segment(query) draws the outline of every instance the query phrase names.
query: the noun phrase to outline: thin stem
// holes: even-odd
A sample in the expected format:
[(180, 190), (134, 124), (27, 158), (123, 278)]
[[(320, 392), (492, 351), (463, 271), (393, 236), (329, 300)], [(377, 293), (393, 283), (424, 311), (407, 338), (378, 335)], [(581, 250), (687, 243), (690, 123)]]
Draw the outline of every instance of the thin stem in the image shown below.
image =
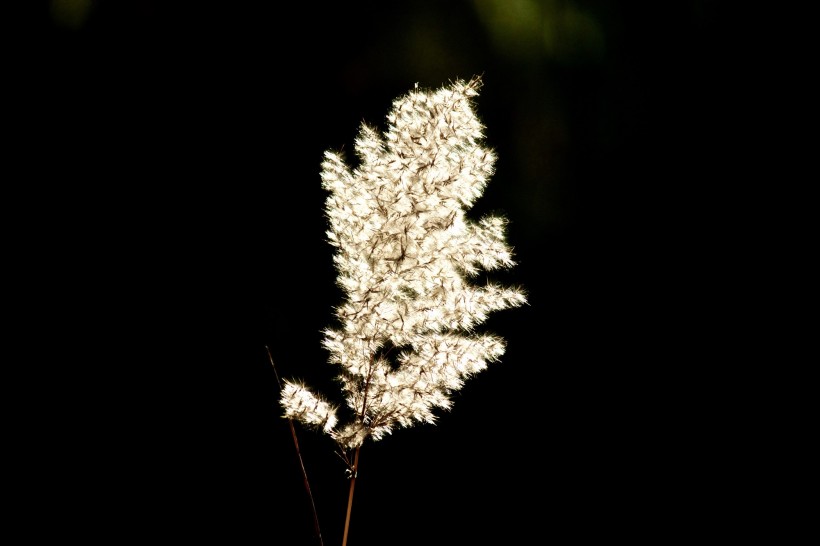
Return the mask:
[[(290, 428), (300, 466), (303, 478), (303, 482), (309, 498), (312, 510), (315, 530), (320, 546), (324, 546), (319, 524), (318, 515), (303, 460), (300, 450), (295, 428), (292, 419), (288, 418)], [(281, 391), (282, 386), (269, 348), (266, 345), (266, 349), (271, 364), (273, 368), (276, 380)]]
[(355, 453), (352, 476), (351, 477), (350, 482), (349, 496), (344, 531), (342, 546), (346, 546), (349, 528), (355, 484), (357, 477), (359, 462), (359, 457), (360, 447), (357, 447)]
[[(356, 448), (351, 476), (348, 503), (346, 515), (342, 546), (346, 546), (349, 528), (352, 506), (355, 484), (358, 471), (360, 446)], [(364, 397), (360, 417), (363, 423), (366, 412), (367, 404), (367, 397), (369, 390), (369, 384), (374, 371), (373, 361), (372, 356), (364, 389)]]

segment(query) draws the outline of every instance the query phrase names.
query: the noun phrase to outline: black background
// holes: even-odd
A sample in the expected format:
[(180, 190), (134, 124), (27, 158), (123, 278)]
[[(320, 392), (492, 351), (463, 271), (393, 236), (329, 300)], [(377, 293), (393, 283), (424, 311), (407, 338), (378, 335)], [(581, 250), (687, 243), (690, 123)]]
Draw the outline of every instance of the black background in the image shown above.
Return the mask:
[[(32, 32), (32, 140), (42, 151), (34, 171), (50, 182), (40, 198), (58, 224), (43, 237), (59, 266), (56, 312), (71, 324), (69, 361), (99, 355), (103, 368), (89, 375), (95, 402), (82, 401), (86, 436), (70, 434), (60, 442), (96, 480), (80, 478), (71, 465), (60, 466), (74, 485), (63, 496), (86, 491), (83, 514), (64, 524), (75, 534), (117, 543), (133, 537), (299, 546), (318, 543), (289, 426), (278, 406), (278, 388), (267, 347), (281, 377), (302, 379), (333, 400), (333, 372), (319, 343), (343, 294), (336, 287), (319, 178), (322, 152), (351, 149), (360, 122), (382, 127), (393, 100), (417, 85), (430, 89), (481, 74), (484, 84), (475, 104), (498, 160), (495, 175), (471, 214), (504, 213), (518, 265), (498, 278), (526, 289), (530, 305), (493, 315), (483, 326), (507, 339), (503, 360), (469, 381), (436, 426), (420, 425), (362, 447), (349, 544), (509, 544), (538, 541), (693, 539), (727, 518), (734, 471), (727, 450), (726, 374), (704, 350), (721, 337), (722, 301), (705, 302), (706, 283), (725, 282), (715, 271), (720, 251), (703, 233), (711, 221), (709, 199), (724, 171), (721, 147), (729, 95), (722, 85), (732, 19), (714, 3), (510, 2), (536, 10), (538, 25), (555, 25), (549, 48), (527, 34), (500, 38), (474, 2), (223, 3), (98, 0), (77, 23), (48, 2), (41, 3)], [(349, 484), (329, 438), (296, 426), (326, 545), (341, 543)], [(581, 13), (587, 26), (572, 26), (568, 15)]]

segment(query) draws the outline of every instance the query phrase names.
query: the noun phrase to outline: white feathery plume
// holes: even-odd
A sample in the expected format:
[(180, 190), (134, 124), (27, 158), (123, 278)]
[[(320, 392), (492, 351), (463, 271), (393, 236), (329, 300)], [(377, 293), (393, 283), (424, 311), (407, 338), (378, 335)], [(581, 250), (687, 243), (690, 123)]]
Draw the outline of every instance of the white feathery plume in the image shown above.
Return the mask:
[(527, 303), (522, 289), (487, 284), (479, 287), (470, 282), (479, 272), (515, 266), (505, 238), (506, 219), (493, 215), (474, 222), (464, 214), (483, 193), (497, 157), (483, 145), (484, 128), (474, 112), (473, 101), (481, 85), (479, 77), (466, 82), (460, 81), (432, 92), (416, 89), (394, 101), (392, 110), (387, 117), (388, 129), (381, 137), (375, 129), (363, 124), (354, 145), (360, 166), (351, 170), (340, 155), (326, 151), (321, 172), (322, 187), (329, 192), (325, 210), (329, 222), (328, 239), (335, 250), (334, 261), (338, 274), (337, 281), (347, 297), (335, 310), (339, 326), (325, 330), (323, 343), (331, 363), (338, 365), (340, 382), (351, 419), (339, 426), (335, 408), (301, 384), (287, 382), (280, 400), (286, 416), (324, 430), (344, 449), (358, 448), (368, 437), (377, 441), (396, 427), (436, 421), (435, 409), (449, 409), (451, 393), (463, 387), (464, 381), (504, 355), (505, 340), (489, 334), (475, 335), (475, 327), (485, 321), (490, 313)]

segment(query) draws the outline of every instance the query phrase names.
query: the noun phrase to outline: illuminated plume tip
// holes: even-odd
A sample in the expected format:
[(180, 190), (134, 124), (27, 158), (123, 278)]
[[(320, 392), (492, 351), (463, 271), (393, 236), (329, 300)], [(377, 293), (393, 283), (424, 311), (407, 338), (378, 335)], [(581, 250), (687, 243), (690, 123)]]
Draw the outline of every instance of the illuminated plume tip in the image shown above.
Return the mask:
[(336, 412), (334, 407), (309, 391), (306, 387), (286, 380), (281, 397), (281, 404), (285, 411), (285, 417), (298, 420), (308, 425), (320, 427), (326, 432), (331, 432), (337, 422)]

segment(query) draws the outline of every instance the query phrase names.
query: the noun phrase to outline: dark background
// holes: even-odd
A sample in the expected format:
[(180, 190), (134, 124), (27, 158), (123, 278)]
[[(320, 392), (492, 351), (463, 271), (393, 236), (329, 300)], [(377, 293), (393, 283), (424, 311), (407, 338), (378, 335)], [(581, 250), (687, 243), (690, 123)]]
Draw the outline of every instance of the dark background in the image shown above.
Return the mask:
[[(108, 367), (94, 377), (103, 403), (88, 403), (89, 437), (105, 445), (91, 455), (75, 436), (70, 444), (91, 474), (103, 474), (94, 490), (85, 514), (68, 524), (77, 534), (120, 542), (133, 537), (246, 544), (315, 545), (311, 511), (288, 423), (278, 407), (278, 388), (267, 347), (282, 378), (300, 378), (334, 400), (334, 371), (319, 343), (343, 294), (336, 288), (319, 175), (324, 150), (350, 150), (361, 121), (381, 127), (393, 100), (414, 87), (437, 88), (459, 78), (484, 77), (476, 106), (498, 160), (494, 177), (470, 214), (501, 213), (510, 220), (508, 236), (519, 265), (498, 278), (525, 287), (530, 305), (495, 314), (482, 327), (507, 339), (503, 360), (469, 381), (436, 426), (420, 425), (363, 446), (349, 544), (510, 544), (538, 541), (607, 539), (664, 541), (699, 537), (710, 524), (725, 523), (734, 468), (724, 453), (731, 435), (723, 425), (726, 379), (703, 349), (720, 337), (723, 303), (703, 296), (707, 277), (715, 283), (716, 244), (701, 244), (711, 220), (710, 197), (725, 169), (721, 151), (729, 94), (722, 84), (732, 45), (724, 42), (734, 20), (717, 2), (629, 2), (525, 0), (290, 3), (55, 1), (39, 3), (32, 32), (33, 134), (47, 160), (34, 168), (52, 181), (44, 200), (65, 219), (47, 236), (68, 274), (58, 276), (71, 301), (93, 315), (83, 336), (72, 336), (73, 359), (86, 349), (102, 356)], [(340, 544), (348, 492), (344, 468), (328, 438), (296, 426), (326, 545)]]

